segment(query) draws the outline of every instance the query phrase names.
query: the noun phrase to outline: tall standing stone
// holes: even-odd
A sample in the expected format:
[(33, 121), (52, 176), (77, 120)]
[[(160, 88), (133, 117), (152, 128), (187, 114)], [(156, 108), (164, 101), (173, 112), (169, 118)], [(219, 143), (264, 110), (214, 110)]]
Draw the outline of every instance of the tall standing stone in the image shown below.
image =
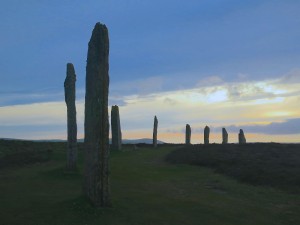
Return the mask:
[(119, 111), (119, 107), (116, 105), (111, 107), (111, 122), (112, 140), (112, 149), (119, 150), (121, 150), (122, 146), (122, 137), (120, 121)]
[(205, 126), (204, 131), (204, 144), (207, 145), (209, 144), (209, 140), (210, 128), (207, 126)]
[(185, 144), (187, 145), (191, 144), (191, 128), (189, 124), (186, 124), (186, 137)]
[(86, 85), (85, 108), (85, 122), (84, 126), (85, 130), (85, 138), (84, 142), (85, 148), (84, 177), (84, 193), (85, 195), (95, 207), (105, 207), (111, 205), (110, 195), (109, 174), (109, 130), (108, 107), (109, 75), (109, 40), (107, 27), (103, 24), (97, 23), (94, 28), (88, 46), (86, 73)]
[(77, 159), (77, 133), (76, 112), (75, 98), (76, 87), (75, 89), (76, 76), (73, 64), (68, 62), (67, 67), (66, 77), (64, 82), (65, 100), (67, 107), (67, 134), (68, 138), (67, 151), (67, 170), (72, 171), (76, 169)]
[(153, 147), (156, 148), (157, 146), (157, 133), (158, 121), (156, 115), (154, 118), (153, 136)]
[(222, 144), (227, 144), (228, 142), (228, 134), (225, 128), (222, 128)]
[(244, 133), (242, 129), (241, 128), (238, 136), (239, 140), (239, 144), (246, 144), (246, 139)]

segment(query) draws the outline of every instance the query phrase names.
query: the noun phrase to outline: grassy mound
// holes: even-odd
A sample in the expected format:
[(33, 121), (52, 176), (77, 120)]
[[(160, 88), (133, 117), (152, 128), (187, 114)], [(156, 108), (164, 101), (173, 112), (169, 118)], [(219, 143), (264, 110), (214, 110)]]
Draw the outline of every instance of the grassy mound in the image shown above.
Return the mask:
[(0, 169), (5, 167), (16, 166), (20, 166), (33, 163), (44, 162), (50, 160), (52, 151), (62, 145), (59, 143), (36, 142), (28, 141), (6, 140), (0, 140)]
[(261, 143), (260, 143), (255, 144), (237, 145), (233, 144), (227, 145), (222, 145), (212, 144), (207, 146), (203, 145), (193, 145), (183, 147), (172, 152), (166, 156), (166, 161), (174, 163), (184, 163), (194, 165), (204, 166), (212, 168), (217, 172), (223, 174), (236, 178), (240, 181), (255, 185), (266, 185), (283, 189), (288, 191), (300, 193), (300, 145), (294, 144)]

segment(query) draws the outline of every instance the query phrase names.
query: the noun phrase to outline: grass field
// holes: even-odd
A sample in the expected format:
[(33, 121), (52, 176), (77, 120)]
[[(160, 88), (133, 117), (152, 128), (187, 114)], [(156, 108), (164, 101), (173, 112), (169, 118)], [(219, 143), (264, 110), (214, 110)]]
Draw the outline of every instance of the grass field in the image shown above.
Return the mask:
[(300, 196), (282, 191), (269, 187), (253, 186), (245, 184), (216, 173), (211, 169), (192, 165), (172, 164), (164, 161), (165, 156), (178, 147), (174, 146), (163, 146), (156, 149), (142, 147), (136, 150), (129, 146), (120, 152), (111, 152), (111, 188), (113, 203), (113, 207), (105, 209), (94, 209), (86, 202), (81, 193), (82, 179), (82, 151), (80, 151), (80, 165), (78, 174), (64, 174), (65, 158), (65, 143), (48, 145), (52, 153), (49, 161), (19, 166), (5, 167), (0, 170), (0, 225), (13, 225), (17, 224), (28, 225), (110, 225), (121, 225), (125, 224), (136, 225), (177, 225), (190, 224), (205, 225), (209, 224), (216, 225), (293, 225), (300, 224)]

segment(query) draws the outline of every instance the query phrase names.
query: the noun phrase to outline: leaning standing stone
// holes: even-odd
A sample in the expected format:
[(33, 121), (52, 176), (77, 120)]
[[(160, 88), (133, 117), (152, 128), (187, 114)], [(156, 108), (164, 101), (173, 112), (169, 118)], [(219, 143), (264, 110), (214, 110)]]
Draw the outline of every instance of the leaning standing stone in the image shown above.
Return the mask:
[(76, 108), (75, 101), (76, 91), (75, 84), (76, 80), (76, 76), (73, 64), (72, 63), (68, 63), (67, 65), (67, 69), (66, 76), (64, 84), (65, 96), (65, 100), (67, 107), (67, 130), (68, 142), (67, 147), (67, 164), (66, 166), (68, 171), (73, 171), (76, 169), (77, 157), (77, 133), (76, 112)]
[(204, 133), (204, 144), (208, 145), (209, 144), (209, 140), (210, 128), (207, 126), (205, 126)]
[(244, 133), (242, 129), (241, 128), (238, 136), (239, 138), (239, 144), (246, 144), (246, 139)]
[(156, 148), (157, 146), (157, 133), (158, 121), (156, 115), (154, 118), (153, 136), (153, 147)]
[(186, 137), (185, 144), (187, 145), (191, 144), (191, 128), (189, 124), (186, 124)]
[(84, 142), (85, 148), (84, 177), (84, 193), (85, 195), (95, 207), (105, 207), (111, 205), (110, 195), (109, 174), (109, 131), (108, 108), (109, 75), (109, 40), (107, 27), (103, 24), (97, 23), (94, 28), (88, 47), (87, 63), (86, 70), (86, 85), (85, 108), (85, 138)]
[(116, 105), (111, 107), (111, 122), (112, 140), (112, 149), (119, 150), (121, 150), (122, 146), (122, 137), (120, 121), (119, 111), (119, 107)]
[(222, 144), (227, 144), (228, 142), (228, 134), (225, 128), (222, 128), (222, 137), (223, 141), (222, 139)]

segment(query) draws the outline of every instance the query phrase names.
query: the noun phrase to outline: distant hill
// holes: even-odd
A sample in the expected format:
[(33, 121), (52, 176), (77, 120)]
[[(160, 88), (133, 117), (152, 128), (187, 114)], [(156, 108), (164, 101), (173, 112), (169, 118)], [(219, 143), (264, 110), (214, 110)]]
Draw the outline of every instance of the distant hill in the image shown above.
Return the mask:
[[(122, 144), (137, 144), (141, 143), (148, 144), (152, 144), (153, 142), (153, 140), (149, 138), (143, 138), (141, 139), (124, 139), (122, 140)], [(157, 139), (157, 143), (160, 144), (164, 144), (165, 142), (158, 140)], [(85, 140), (83, 139), (78, 139), (78, 142), (82, 142)], [(111, 145), (112, 141), (112, 140), (110, 139), (109, 141)]]
[[(153, 142), (153, 140), (148, 138), (144, 138), (140, 139), (123, 139), (122, 142), (124, 144), (140, 144), (138, 143), (152, 144)], [(164, 144), (165, 142), (158, 140), (157, 139), (157, 143), (160, 144)]]

